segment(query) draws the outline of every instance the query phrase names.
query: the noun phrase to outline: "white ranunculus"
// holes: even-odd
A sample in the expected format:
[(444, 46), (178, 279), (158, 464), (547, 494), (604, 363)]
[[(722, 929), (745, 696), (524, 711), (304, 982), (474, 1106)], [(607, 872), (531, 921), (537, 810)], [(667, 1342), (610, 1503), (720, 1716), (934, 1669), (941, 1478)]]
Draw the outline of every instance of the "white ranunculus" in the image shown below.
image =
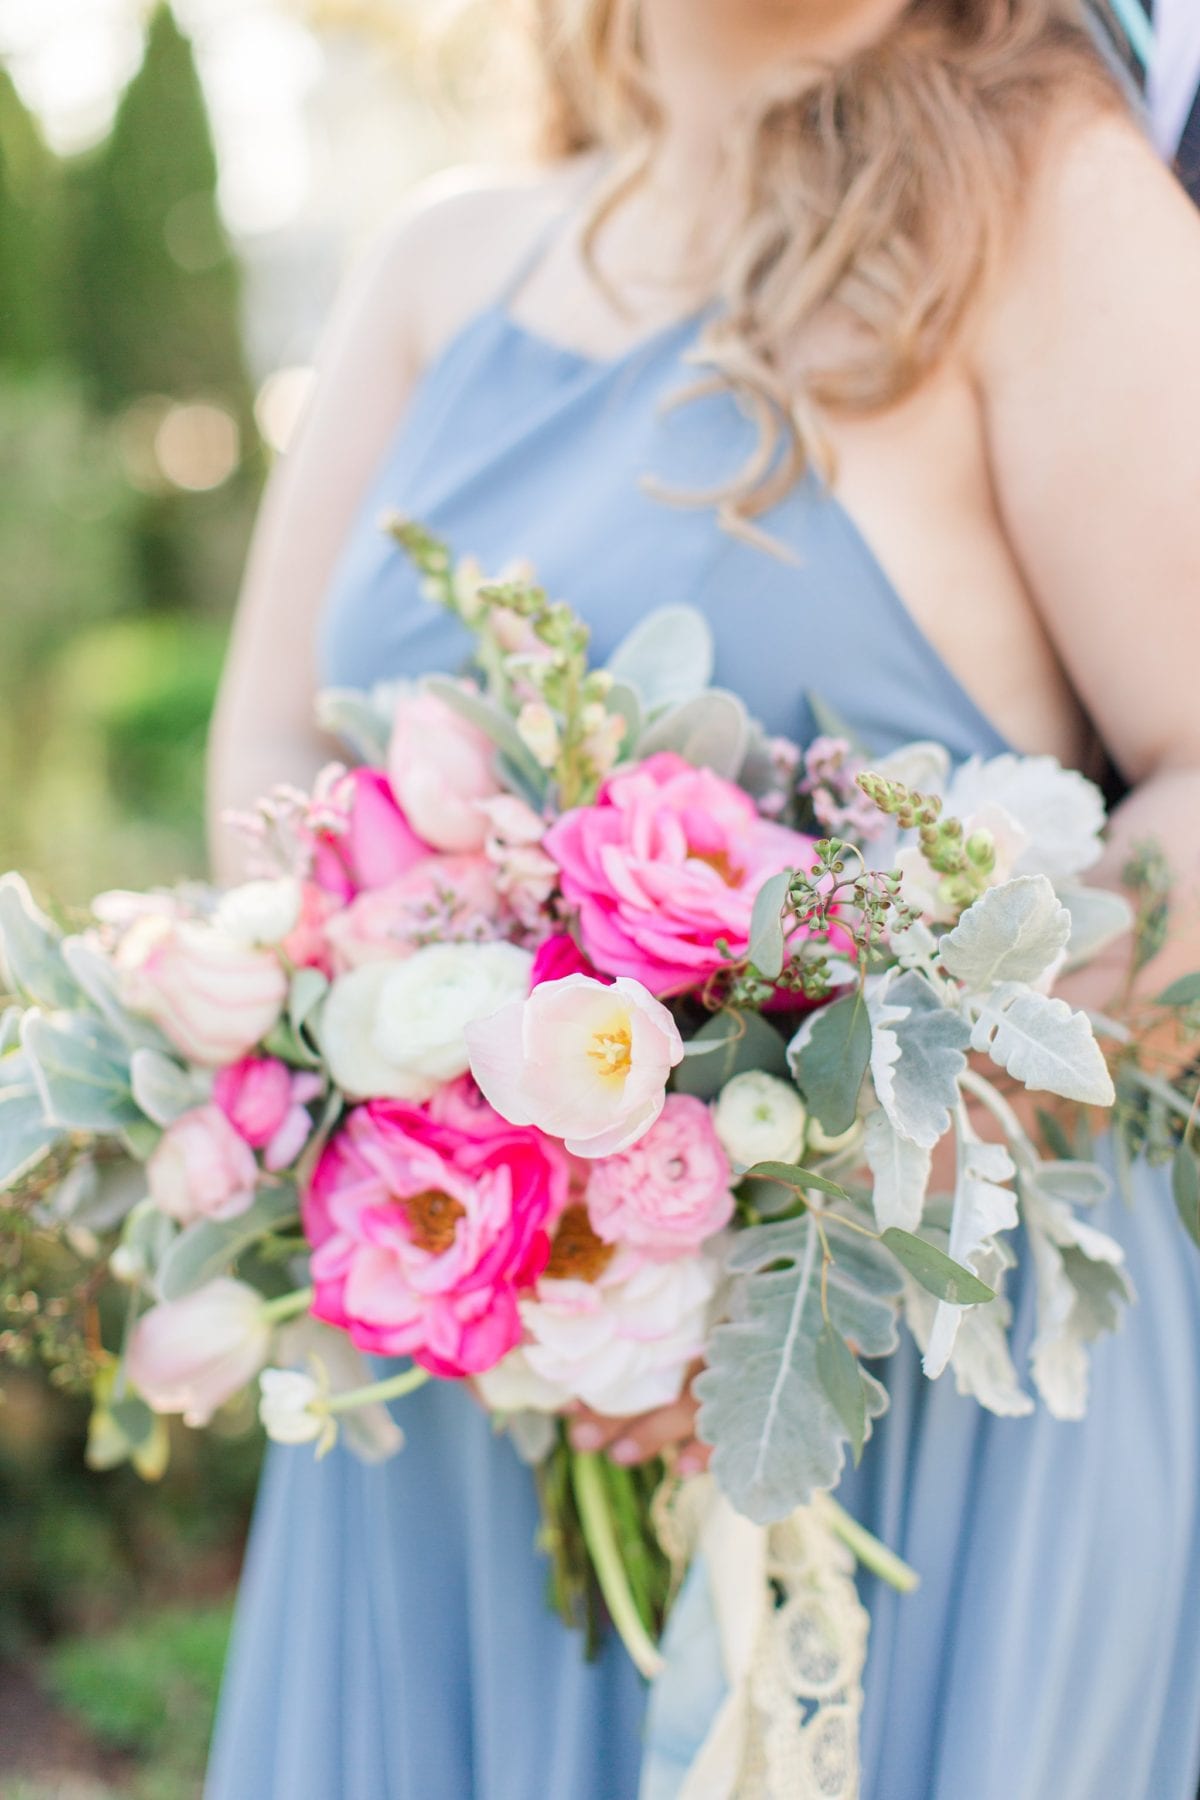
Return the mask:
[(217, 926), (239, 942), (261, 945), (274, 945), (282, 942), (295, 927), (300, 917), (302, 896), (300, 883), (291, 876), (277, 879), (251, 881), (229, 890), (219, 902), (215, 916)]
[(321, 1044), (336, 1085), (353, 1098), (387, 1097), (418, 1102), (429, 1098), (439, 1086), (467, 1072), (466, 1027), (528, 993), (532, 954), (508, 943), (428, 945), (403, 959), (367, 964), (336, 979), (324, 1004), (320, 1027)]
[(319, 1410), (315, 1403), (322, 1398), (322, 1387), (313, 1376), (298, 1370), (267, 1368), (260, 1375), (259, 1417), (267, 1436), (275, 1442), (292, 1445), (314, 1442), (326, 1434), (330, 1423), (329, 1415)]
[(808, 1111), (794, 1086), (762, 1071), (748, 1071), (733, 1077), (722, 1089), (714, 1106), (713, 1121), (718, 1138), (733, 1163), (745, 1168), (762, 1161), (798, 1162), (804, 1147)]
[(529, 1412), (557, 1413), (564, 1411), (575, 1397), (566, 1387), (547, 1380), (533, 1371), (522, 1348), (518, 1346), (493, 1367), (474, 1378), (474, 1385), (488, 1410), (502, 1414)]

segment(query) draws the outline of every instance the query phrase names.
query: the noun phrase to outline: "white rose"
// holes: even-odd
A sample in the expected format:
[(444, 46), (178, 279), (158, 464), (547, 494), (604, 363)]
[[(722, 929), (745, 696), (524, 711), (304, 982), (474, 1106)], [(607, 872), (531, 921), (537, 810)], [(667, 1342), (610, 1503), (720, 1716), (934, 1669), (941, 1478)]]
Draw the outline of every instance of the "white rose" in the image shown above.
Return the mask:
[(278, 879), (252, 881), (229, 890), (221, 899), (216, 910), (215, 923), (230, 936), (243, 943), (263, 945), (279, 944), (295, 927), (300, 917), (302, 895), (300, 883), (292, 876)]
[(313, 1376), (300, 1371), (268, 1367), (260, 1375), (259, 1418), (268, 1437), (278, 1443), (296, 1445), (315, 1441), (324, 1435), (331, 1420), (314, 1405), (323, 1397), (320, 1385)]
[(761, 1071), (749, 1071), (732, 1078), (722, 1089), (714, 1107), (713, 1120), (718, 1139), (733, 1163), (745, 1168), (762, 1161), (798, 1162), (804, 1147), (807, 1122), (806, 1107), (795, 1088), (782, 1080)]
[(467, 1071), (466, 1027), (528, 993), (533, 958), (529, 952), (505, 943), (429, 945), (402, 959), (365, 965), (335, 980), (326, 1000), (320, 1026), (321, 1044), (335, 1084), (353, 1098), (387, 1097), (418, 1102), (427, 1099), (442, 1085)]

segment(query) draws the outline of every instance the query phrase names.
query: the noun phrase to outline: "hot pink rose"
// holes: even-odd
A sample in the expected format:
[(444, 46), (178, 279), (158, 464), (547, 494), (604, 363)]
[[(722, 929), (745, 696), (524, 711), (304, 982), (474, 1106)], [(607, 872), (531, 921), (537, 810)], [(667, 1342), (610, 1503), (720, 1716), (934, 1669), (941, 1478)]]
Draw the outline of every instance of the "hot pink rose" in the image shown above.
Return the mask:
[(417, 688), (401, 697), (396, 710), (388, 756), (388, 773), (393, 794), (415, 829), (436, 849), (456, 852), (481, 850), (488, 833), (488, 820), (476, 803), (501, 792), (493, 771), (495, 748), (485, 734), (432, 693)]
[(580, 974), (606, 982), (611, 981), (611, 977), (600, 976), (569, 935), (565, 933), (556, 933), (544, 941), (536, 950), (531, 976), (531, 986), (535, 987), (544, 982), (563, 979), (569, 975)]
[(754, 899), (767, 878), (787, 868), (809, 868), (814, 858), (811, 839), (761, 818), (746, 792), (709, 770), (694, 768), (674, 753), (660, 753), (606, 781), (595, 804), (568, 812), (547, 832), (545, 847), (560, 866), (563, 897), (578, 909), (583, 948), (600, 971), (636, 979), (661, 998), (694, 989), (725, 964), (717, 942), (724, 939), (735, 957), (747, 950)]
[(213, 1100), (248, 1145), (263, 1152), (264, 1167), (275, 1172), (288, 1166), (300, 1154), (312, 1130), (312, 1121), (306, 1105), (321, 1092), (321, 1080), (313, 1073), (293, 1071), (276, 1058), (248, 1057), (219, 1071), (214, 1081)]
[(219, 1066), (237, 1059), (254, 1048), (278, 1020), (287, 995), (288, 979), (274, 949), (249, 945), (202, 921), (181, 919), (166, 913), (137, 919), (119, 943), (115, 958), (122, 998), (132, 1011), (151, 1017), (182, 1055), (205, 1066)]
[(733, 1210), (730, 1164), (716, 1136), (708, 1107), (696, 1097), (670, 1094), (657, 1121), (637, 1142), (618, 1154), (592, 1163), (586, 1194), (589, 1217), (600, 1238), (611, 1243), (628, 1243), (659, 1251), (692, 1250), (727, 1224)]
[(217, 1105), (209, 1104), (186, 1111), (169, 1126), (147, 1161), (146, 1170), (150, 1196), (161, 1211), (185, 1225), (198, 1218), (229, 1219), (246, 1211), (253, 1201), (260, 1173), (252, 1149)]
[(314, 835), (313, 879), (318, 886), (345, 903), (358, 892), (387, 886), (429, 854), (429, 846), (417, 836), (399, 807), (383, 771), (360, 767), (341, 776), (328, 800), (337, 820), (335, 828), (318, 830)]
[(373, 1101), (354, 1110), (321, 1157), (303, 1208), (304, 1228), (314, 1248), (311, 1263), (317, 1316), (347, 1331), (357, 1347), (369, 1352), (410, 1356), (434, 1373), (453, 1379), (490, 1369), (520, 1340), (517, 1296), (533, 1284), (549, 1257), (547, 1224), (565, 1204), (569, 1176), (566, 1156), (534, 1130), (498, 1130), (490, 1119), (479, 1130), (434, 1121), (427, 1110), (391, 1101)]
[(483, 941), (497, 936), (496, 924), (503, 911), (497, 892), (494, 868), (483, 855), (428, 855), (389, 885), (362, 893), (327, 923), (326, 934), (337, 973), (373, 962), (394, 960), (429, 942)]

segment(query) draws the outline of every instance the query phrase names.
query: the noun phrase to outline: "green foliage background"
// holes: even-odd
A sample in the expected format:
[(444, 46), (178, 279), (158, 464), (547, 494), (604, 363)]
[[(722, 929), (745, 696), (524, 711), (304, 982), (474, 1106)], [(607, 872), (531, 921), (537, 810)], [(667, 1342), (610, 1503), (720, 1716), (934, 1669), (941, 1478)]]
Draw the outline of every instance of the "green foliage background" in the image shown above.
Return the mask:
[[(106, 885), (141, 886), (203, 871), (203, 744), (262, 467), (242, 346), (239, 269), (216, 207), (216, 159), (190, 46), (165, 4), (148, 23), (143, 64), (123, 96), (110, 135), (87, 156), (63, 161), (49, 151), (8, 75), (0, 69), (0, 867), (20, 866), (44, 894), (72, 906)], [(223, 1442), (177, 1432), (171, 1469), (159, 1487), (145, 1487), (128, 1468), (97, 1476), (82, 1465), (86, 1412), (27, 1369), (6, 1375), (0, 1402), (0, 1665), (33, 1667), (43, 1698), (103, 1753), (126, 1759), (118, 1793), (143, 1800), (177, 1800), (196, 1794), (259, 1449), (248, 1418)], [(156, 475), (146, 445), (171, 402), (217, 404), (238, 423), (241, 458), (229, 479), (208, 492), (189, 492)], [(58, 1792), (19, 1782), (0, 1745), (0, 1794)]]

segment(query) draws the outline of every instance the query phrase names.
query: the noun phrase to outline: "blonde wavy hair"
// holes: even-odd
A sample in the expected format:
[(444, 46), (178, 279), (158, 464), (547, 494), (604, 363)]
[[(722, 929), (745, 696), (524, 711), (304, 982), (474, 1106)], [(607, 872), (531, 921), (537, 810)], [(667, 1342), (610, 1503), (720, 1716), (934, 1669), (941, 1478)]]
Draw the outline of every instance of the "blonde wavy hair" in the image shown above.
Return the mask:
[[(741, 118), (729, 150), (737, 198), (735, 224), (723, 249), (719, 304), (692, 356), (706, 372), (679, 400), (716, 388), (731, 389), (759, 422), (759, 443), (748, 464), (712, 494), (663, 497), (716, 505), (724, 524), (743, 533), (811, 466), (832, 472), (821, 421), (823, 409), (877, 410), (909, 396), (950, 353), (997, 261), (1019, 207), (1022, 186), (1050, 120), (1067, 104), (1114, 110), (1124, 103), (1119, 83), (1097, 48), (1080, 0), (912, 0), (885, 37), (835, 65), (780, 67)], [(559, 153), (601, 148), (616, 154), (588, 222), (587, 243), (651, 167), (661, 115), (641, 46), (641, 0), (534, 0), (549, 133)], [(817, 322), (837, 324), (836, 353), (796, 374), (794, 352)]]

